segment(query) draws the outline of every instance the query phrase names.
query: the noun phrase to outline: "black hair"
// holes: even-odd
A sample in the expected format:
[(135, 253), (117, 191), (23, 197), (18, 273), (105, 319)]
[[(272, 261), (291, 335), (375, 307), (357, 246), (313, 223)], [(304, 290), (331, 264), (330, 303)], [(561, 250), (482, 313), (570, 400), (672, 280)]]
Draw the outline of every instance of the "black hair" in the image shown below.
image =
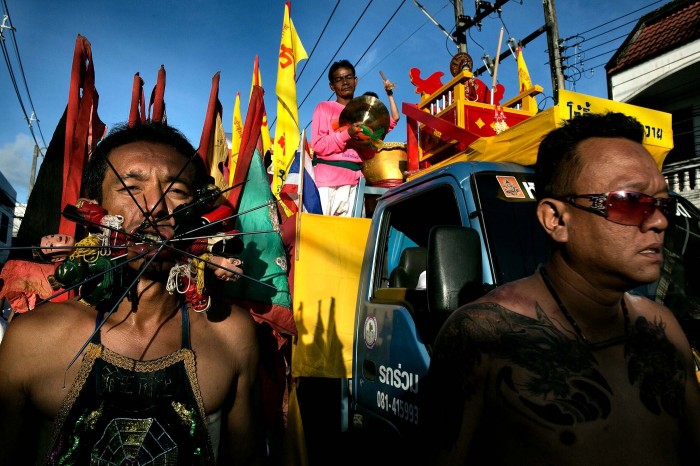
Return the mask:
[(108, 165), (107, 160), (109, 154), (117, 148), (133, 142), (144, 142), (167, 145), (173, 148), (186, 159), (190, 159), (195, 172), (192, 189), (197, 190), (212, 182), (203, 161), (196, 150), (182, 133), (176, 129), (163, 123), (142, 123), (131, 126), (120, 124), (114, 127), (109, 133), (96, 147), (92, 153), (83, 175), (83, 191), (88, 198), (95, 199), (98, 203), (102, 203), (102, 186)]
[(369, 96), (373, 97), (378, 98), (378, 94), (372, 91), (368, 91), (361, 95), (365, 96)]
[(352, 70), (352, 74), (356, 76), (355, 68), (352, 63), (344, 59), (333, 63), (330, 68), (328, 74), (329, 83), (333, 84), (333, 75), (338, 69), (342, 68), (346, 68)]
[(587, 113), (567, 121), (560, 127), (547, 134), (540, 144), (535, 169), (535, 188), (538, 199), (559, 197), (572, 194), (574, 181), (579, 176), (582, 166), (582, 161), (577, 150), (578, 145), (584, 140), (595, 137), (608, 138), (622, 138), (641, 143), (644, 136), (644, 128), (635, 118), (621, 113), (610, 112), (603, 114)]

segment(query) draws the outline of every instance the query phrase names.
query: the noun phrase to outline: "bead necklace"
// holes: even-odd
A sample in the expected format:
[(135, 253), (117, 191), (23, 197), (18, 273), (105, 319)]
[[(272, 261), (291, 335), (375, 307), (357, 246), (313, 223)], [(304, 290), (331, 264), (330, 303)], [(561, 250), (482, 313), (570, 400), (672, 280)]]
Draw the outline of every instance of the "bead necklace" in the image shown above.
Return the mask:
[(628, 310), (625, 303), (624, 296), (621, 301), (621, 305), (624, 321), (624, 335), (596, 342), (591, 342), (585, 335), (558, 295), (555, 291), (545, 272), (543, 267), (539, 267), (539, 271), (545, 285), (553, 298), (559, 307), (562, 313), (573, 328), (575, 332), (578, 336), (587, 346), (593, 350), (599, 350), (625, 342), (628, 338), (628, 331), (630, 320)]

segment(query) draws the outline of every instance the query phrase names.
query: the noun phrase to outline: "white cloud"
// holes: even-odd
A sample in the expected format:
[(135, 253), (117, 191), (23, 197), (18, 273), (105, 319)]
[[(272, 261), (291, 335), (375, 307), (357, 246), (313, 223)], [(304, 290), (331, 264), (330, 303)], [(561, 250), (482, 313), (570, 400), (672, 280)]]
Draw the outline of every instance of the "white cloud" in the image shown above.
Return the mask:
[[(26, 202), (34, 145), (33, 139), (27, 134), (20, 133), (16, 135), (14, 142), (8, 143), (0, 146), (0, 171), (8, 180), (17, 192), (17, 202)], [(37, 160), (40, 166), (42, 159)]]

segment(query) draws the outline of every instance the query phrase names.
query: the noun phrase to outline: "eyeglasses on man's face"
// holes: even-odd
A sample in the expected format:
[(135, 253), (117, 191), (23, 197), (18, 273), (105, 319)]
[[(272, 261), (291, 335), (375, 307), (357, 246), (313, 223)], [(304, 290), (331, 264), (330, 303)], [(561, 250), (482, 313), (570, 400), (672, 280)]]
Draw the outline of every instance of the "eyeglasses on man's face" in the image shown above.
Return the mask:
[[(675, 218), (677, 198), (658, 198), (638, 192), (621, 190), (606, 193), (563, 196), (560, 199), (575, 207), (601, 216), (612, 222), (624, 225), (640, 227), (658, 209), (670, 223)], [(591, 201), (590, 207), (574, 202), (578, 199), (587, 199)]]
[(356, 78), (354, 74), (348, 74), (350, 75), (338, 76), (333, 78), (333, 83), (340, 83), (344, 81), (352, 81)]

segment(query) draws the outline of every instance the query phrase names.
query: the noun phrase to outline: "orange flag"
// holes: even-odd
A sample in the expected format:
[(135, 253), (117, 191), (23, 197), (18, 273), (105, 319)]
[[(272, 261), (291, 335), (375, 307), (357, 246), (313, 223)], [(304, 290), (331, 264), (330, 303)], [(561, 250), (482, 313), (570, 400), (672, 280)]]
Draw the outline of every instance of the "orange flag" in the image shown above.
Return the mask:
[(132, 88), (132, 97), (128, 122), (128, 126), (132, 127), (138, 123), (143, 123), (146, 121), (145, 104), (143, 90), (144, 82), (137, 71), (134, 76)]

